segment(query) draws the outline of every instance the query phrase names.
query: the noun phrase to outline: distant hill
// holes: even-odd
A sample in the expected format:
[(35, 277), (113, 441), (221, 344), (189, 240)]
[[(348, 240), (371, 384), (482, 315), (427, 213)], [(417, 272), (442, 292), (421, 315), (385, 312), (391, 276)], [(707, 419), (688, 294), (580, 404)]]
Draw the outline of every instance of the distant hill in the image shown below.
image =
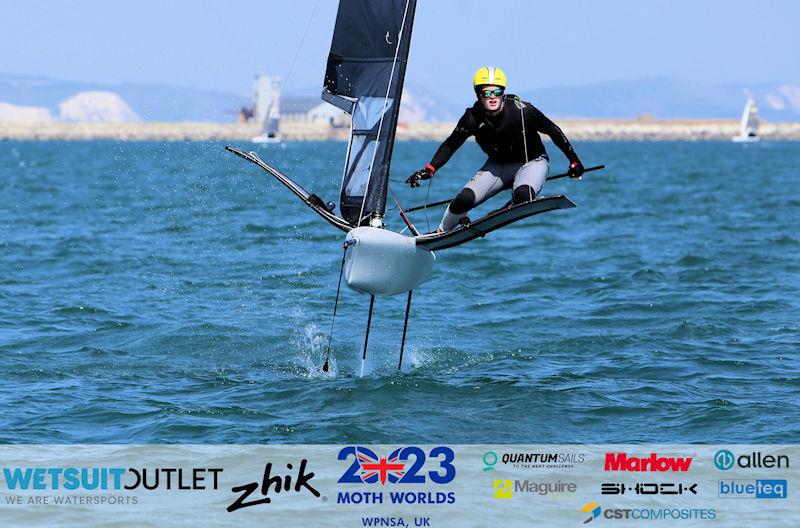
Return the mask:
[(632, 118), (644, 115), (650, 115), (656, 118), (688, 118), (739, 119), (749, 91), (759, 104), (759, 115), (764, 119), (775, 122), (800, 121), (800, 84), (713, 84), (667, 79), (649, 79), (647, 80), (595, 83), (582, 86), (555, 87), (532, 90), (521, 90), (519, 94), (549, 115), (558, 117), (603, 118)]
[[(662, 119), (679, 118), (704, 118), (739, 119), (748, 90), (757, 98), (762, 119), (777, 122), (800, 122), (800, 84), (714, 84), (668, 79), (641, 80), (595, 83), (585, 85), (511, 90), (531, 102), (552, 117), (607, 118), (631, 118), (647, 115)], [(55, 80), (49, 78), (0, 74), (0, 103), (35, 108), (42, 114), (44, 108), (54, 116), (59, 116), (59, 104), (81, 92), (103, 91), (117, 94), (142, 121), (196, 121), (235, 122), (240, 106), (252, 104), (250, 93), (239, 94), (165, 85), (128, 83), (116, 85)], [(450, 97), (410, 83), (403, 101), (401, 121), (455, 121), (472, 101), (459, 96)], [(286, 91), (286, 97), (306, 96), (319, 98), (319, 88)]]
[(121, 97), (138, 117), (145, 121), (197, 121), (230, 122), (236, 120), (238, 111), (241, 105), (250, 103), (251, 96), (198, 89), (155, 84), (140, 84), (136, 83), (116, 84), (89, 83), (48, 79), (49, 78), (0, 74), (0, 102), (28, 106), (45, 107), (54, 115), (59, 115), (59, 104), (80, 92), (104, 91), (114, 93)]

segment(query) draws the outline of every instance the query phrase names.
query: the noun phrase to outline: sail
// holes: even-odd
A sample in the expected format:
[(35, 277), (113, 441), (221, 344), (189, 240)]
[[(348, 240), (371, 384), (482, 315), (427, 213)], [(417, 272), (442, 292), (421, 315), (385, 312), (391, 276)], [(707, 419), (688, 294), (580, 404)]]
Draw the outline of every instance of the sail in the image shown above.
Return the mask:
[(271, 105), (264, 121), (263, 131), (262, 132), (264, 136), (271, 138), (277, 137), (279, 129), (280, 116), (279, 109), (279, 103), (276, 99)]
[(758, 109), (755, 100), (751, 97), (749, 97), (744, 109), (741, 121), (741, 125), (740, 134), (743, 136), (756, 137), (758, 132)]
[(411, 36), (416, 0), (340, 0), (335, 27), (324, 80), (322, 99), (352, 114), (351, 135), (346, 158), (340, 197), (341, 215), (353, 224), (360, 224), (373, 215), (382, 216), (385, 209), (390, 163)]

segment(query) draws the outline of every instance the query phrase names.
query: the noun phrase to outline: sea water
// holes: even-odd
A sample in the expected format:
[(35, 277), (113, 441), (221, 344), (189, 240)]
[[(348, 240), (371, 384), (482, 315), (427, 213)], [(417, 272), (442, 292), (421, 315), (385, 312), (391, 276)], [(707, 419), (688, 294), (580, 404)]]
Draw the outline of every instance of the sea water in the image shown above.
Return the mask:
[[(795, 143), (734, 144), (725, 142), (577, 143), (575, 148), (586, 165), (606, 164), (608, 169), (587, 174), (582, 181), (563, 179), (547, 183), (544, 194), (567, 194), (578, 208), (537, 215), (464, 245), (438, 252), (432, 279), (414, 292), (403, 370), (397, 371), (406, 296), (376, 299), (365, 376), (358, 375), (370, 298), (343, 288), (333, 334), (331, 371), (320, 371), (327, 348), (344, 234), (324, 222), (266, 173), (225, 151), (221, 143), (4, 142), (0, 147), (0, 442), (25, 443), (329, 443), (414, 441), (419, 443), (800, 442), (800, 147)], [(467, 143), (428, 185), (411, 191), (402, 181), (430, 160), (436, 143), (403, 142), (396, 144), (390, 184), (404, 208), (453, 197), (485, 158), (473, 143)], [(260, 155), (323, 199), (338, 202), (344, 142), (262, 145)], [(421, 231), (436, 229), (442, 207), (410, 214)], [(566, 170), (566, 159), (550, 144), (552, 174)], [(505, 202), (505, 193), (470, 214), (475, 218)], [(397, 210), (387, 211), (388, 227), (403, 229)]]

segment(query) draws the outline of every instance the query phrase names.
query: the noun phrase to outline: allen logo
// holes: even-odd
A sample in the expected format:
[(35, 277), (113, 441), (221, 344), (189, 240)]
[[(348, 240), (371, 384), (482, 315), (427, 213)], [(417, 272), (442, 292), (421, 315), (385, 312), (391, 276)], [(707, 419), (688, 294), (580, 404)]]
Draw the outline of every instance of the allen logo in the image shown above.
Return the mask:
[(494, 497), (497, 499), (511, 499), (513, 496), (513, 480), (494, 480)]
[(736, 456), (729, 450), (723, 449), (716, 453), (713, 460), (715, 465), (719, 470), (726, 471), (732, 469), (735, 465), (743, 469), (780, 468), (790, 468), (789, 457), (786, 455), (765, 455), (761, 452), (754, 452), (747, 454)]

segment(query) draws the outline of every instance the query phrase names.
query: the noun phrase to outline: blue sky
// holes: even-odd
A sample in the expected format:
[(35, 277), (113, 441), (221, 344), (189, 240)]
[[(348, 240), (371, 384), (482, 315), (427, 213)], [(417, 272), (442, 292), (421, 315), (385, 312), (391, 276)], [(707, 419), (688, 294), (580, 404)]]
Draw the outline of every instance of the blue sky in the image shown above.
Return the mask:
[[(471, 75), (480, 64), (495, 64), (505, 69), (512, 87), (522, 89), (652, 77), (666, 77), (713, 82), (800, 82), (800, 32), (796, 28), (800, 15), (800, 2), (793, 0), (767, 0), (760, 2), (737, 0), (548, 0), (419, 0), (407, 81), (445, 93), (470, 96)], [(0, 73), (40, 75), (53, 78), (107, 83), (154, 82), (248, 94), (255, 71), (265, 71), (287, 78), (287, 90), (320, 87), (338, 2), (331, 0), (194, 1), (0, 0)], [(297, 61), (290, 75), (290, 65), (297, 52)], [(302, 36), (307, 27), (308, 35), (300, 48)]]

